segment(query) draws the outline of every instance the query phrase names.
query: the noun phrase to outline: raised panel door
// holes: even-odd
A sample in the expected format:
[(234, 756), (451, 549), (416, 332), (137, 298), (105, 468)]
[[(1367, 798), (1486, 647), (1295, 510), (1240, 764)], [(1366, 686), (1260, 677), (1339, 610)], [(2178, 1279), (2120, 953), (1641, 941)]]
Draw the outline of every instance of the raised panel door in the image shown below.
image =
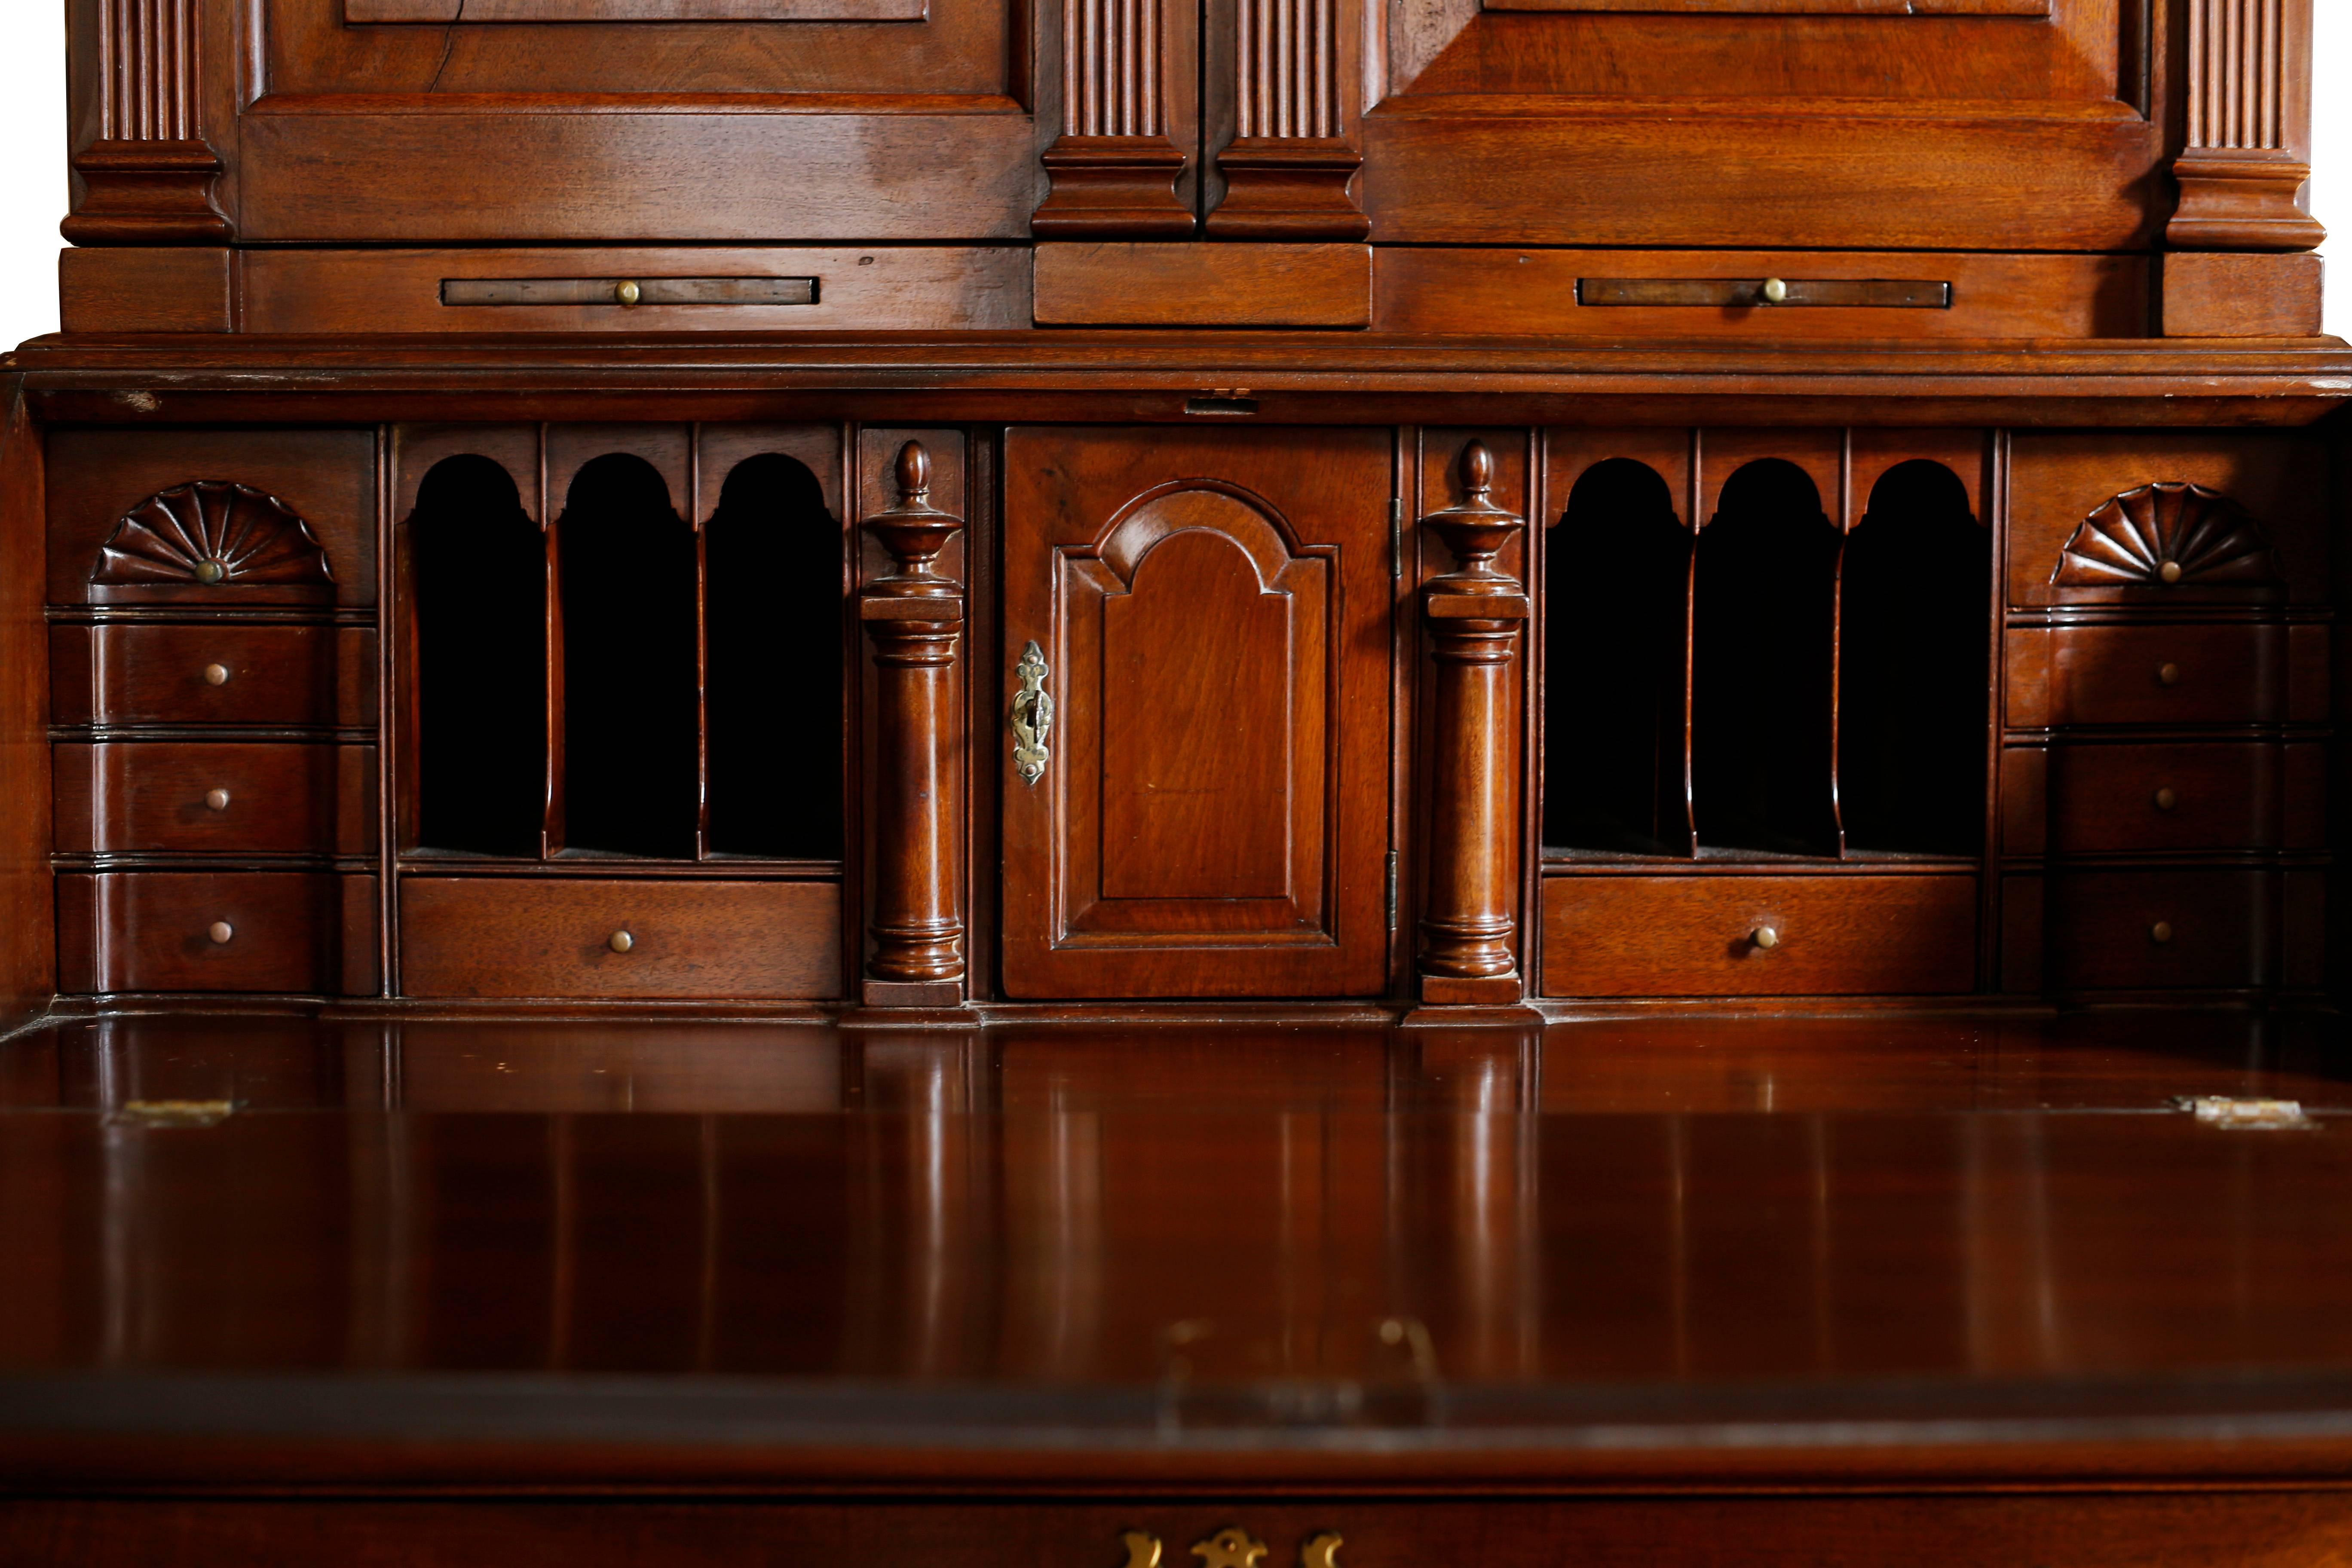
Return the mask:
[(1008, 710), (1026, 685), (1053, 704), (1039, 758), (1005, 739), (1003, 981), (1008, 994), (1024, 998), (1376, 994), (1384, 988), (1388, 939), (1384, 894), (1391, 687), (1388, 549), (1392, 449), (1386, 431), (1110, 432), (1024, 428), (1007, 436), (1004, 693)]

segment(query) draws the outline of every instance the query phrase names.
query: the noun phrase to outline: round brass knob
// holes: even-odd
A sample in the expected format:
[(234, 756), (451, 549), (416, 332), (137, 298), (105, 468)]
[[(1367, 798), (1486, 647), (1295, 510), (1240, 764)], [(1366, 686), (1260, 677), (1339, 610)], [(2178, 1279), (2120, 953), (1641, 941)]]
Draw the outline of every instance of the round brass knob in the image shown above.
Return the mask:
[(205, 560), (198, 563), (194, 570), (194, 577), (199, 583), (209, 585), (220, 583), (226, 575), (226, 566), (218, 560)]
[(231, 942), (235, 934), (233, 926), (228, 921), (215, 921), (209, 928), (207, 933), (212, 942), (217, 945), (225, 945)]
[(2178, 794), (2170, 785), (2159, 786), (2154, 793), (2153, 801), (2157, 808), (2162, 811), (2171, 811), (2178, 804)]
[(2156, 673), (2159, 684), (2168, 687), (2177, 684), (2180, 678), (2180, 668), (2176, 663), (2165, 662), (2158, 667)]
[(231, 802), (230, 793), (226, 789), (216, 787), (207, 792), (204, 801), (208, 808), (216, 812), (226, 810)]
[(611, 933), (607, 940), (607, 945), (614, 953), (627, 953), (633, 950), (635, 943), (633, 935), (627, 930), (619, 930)]
[(203, 679), (208, 685), (218, 687), (226, 684), (230, 677), (230, 672), (226, 666), (216, 663), (205, 665), (202, 672)]
[(1778, 278), (1769, 278), (1762, 282), (1759, 292), (1764, 301), (1769, 304), (1780, 304), (1785, 302), (1788, 297), (1789, 289), (1786, 281)]
[(2158, 944), (2165, 944), (2173, 941), (2174, 930), (2170, 922), (2160, 921), (2152, 925), (2149, 931), (2150, 939)]
[(617, 302), (624, 306), (633, 306), (638, 303), (642, 297), (642, 288), (635, 280), (623, 280), (615, 286), (614, 294)]
[(1780, 937), (1776, 928), (1769, 924), (1758, 926), (1751, 933), (1750, 941), (1758, 949), (1769, 950), (1778, 945)]
[(2162, 563), (2158, 568), (2158, 574), (2161, 582), (2167, 584), (2176, 584), (2181, 579), (2182, 568), (2177, 561), (2168, 560)]

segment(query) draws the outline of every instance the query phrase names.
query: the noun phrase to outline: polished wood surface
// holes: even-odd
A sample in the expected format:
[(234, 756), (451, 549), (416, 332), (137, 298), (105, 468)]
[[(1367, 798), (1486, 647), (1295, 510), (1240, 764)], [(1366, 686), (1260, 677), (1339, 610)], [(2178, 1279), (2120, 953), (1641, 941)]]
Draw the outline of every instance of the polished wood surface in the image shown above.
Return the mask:
[[(11, 1027), (46, 1009), (57, 982), (53, 884), (47, 852), (50, 772), (47, 732), (49, 649), (42, 613), (40, 531), (19, 521), (0, 530), (0, 927), (16, 933), (0, 944), (0, 1028)], [(13, 520), (35, 516), (42, 489), (43, 447), (22, 396), (22, 381), (11, 375), (0, 383), (6, 407), (0, 416), (0, 504)]]
[[(1230, 1477), (1238, 1463), (1334, 1479), (1446, 1451), (1556, 1485), (1625, 1465), (1686, 1476), (1797, 1463), (1920, 1464), (1937, 1442), (1976, 1445), (1975, 1469), (2252, 1465), (2286, 1429), (2234, 1451), (2096, 1447), (2146, 1415), (2180, 1422), (2331, 1406), (2352, 1348), (2342, 1125), (2352, 1102), (2333, 1025), (2183, 1015), (2073, 1020), (1591, 1024), (1516, 1030), (1162, 1028), (883, 1032), (744, 1026), (409, 1023), (183, 1016), (58, 1023), (0, 1047), (0, 1224), (17, 1268), (0, 1321), (16, 1473), (211, 1474), (272, 1432), (325, 1440), (299, 1474), (422, 1475), (445, 1460), (375, 1447), (409, 1398), (455, 1398), (415, 1433), (461, 1447), (506, 1431), (475, 1474), (697, 1461), (785, 1484), (870, 1424), (986, 1422), (1030, 1476)], [(609, 1381), (526, 1386), (483, 1374), (548, 1372), (747, 1377), (794, 1434), (726, 1457), (726, 1383), (656, 1394), (631, 1417)], [(31, 1373), (131, 1379), (162, 1404), (82, 1403), (74, 1442), (37, 1458), (26, 1441), (73, 1409), (24, 1379)], [(201, 1373), (260, 1375), (252, 1401), (205, 1419), (232, 1447), (209, 1458), (169, 1436)], [(2174, 1109), (2176, 1097), (2219, 1093), (2297, 1099), (2307, 1131), (2229, 1131)], [(1916, 1454), (1831, 1459), (1848, 1420), (1949, 1423)], [(268, 1377), (338, 1378), (351, 1403), (303, 1407)], [(923, 1460), (940, 1478), (1014, 1462), (977, 1449)], [(110, 1268), (111, 1237), (136, 1247), (136, 1270)], [(577, 1421), (569, 1458), (543, 1444)]]

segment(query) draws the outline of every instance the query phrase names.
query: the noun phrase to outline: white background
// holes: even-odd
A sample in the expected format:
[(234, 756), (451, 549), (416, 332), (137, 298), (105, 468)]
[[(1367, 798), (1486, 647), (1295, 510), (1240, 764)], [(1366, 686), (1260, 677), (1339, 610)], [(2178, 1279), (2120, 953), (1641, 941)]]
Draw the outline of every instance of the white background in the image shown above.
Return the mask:
[[(66, 212), (63, 22), (64, 0), (0, 0), (9, 16), (0, 26), (0, 347), (57, 329), (55, 257), (62, 244), (56, 226)], [(2352, 257), (2352, 0), (2315, 0), (2314, 177), (2311, 192), (2312, 211), (2337, 236), (2327, 248)], [(2326, 322), (2330, 332), (2352, 338), (2352, 261), (2331, 268)]]

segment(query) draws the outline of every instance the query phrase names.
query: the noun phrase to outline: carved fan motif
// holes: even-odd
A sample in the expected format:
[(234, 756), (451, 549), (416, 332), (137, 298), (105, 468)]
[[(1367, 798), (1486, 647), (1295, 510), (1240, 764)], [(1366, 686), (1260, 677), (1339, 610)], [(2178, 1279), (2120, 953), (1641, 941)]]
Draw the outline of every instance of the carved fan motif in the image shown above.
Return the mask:
[(196, 481), (152, 495), (124, 516), (104, 546), (91, 582), (101, 584), (331, 584), (333, 578), (325, 551), (301, 518), (275, 498), (247, 486), (225, 481)]
[(2082, 523), (2064, 548), (2052, 584), (2071, 587), (2161, 587), (2195, 582), (2215, 584), (2272, 584), (2280, 581), (2272, 549), (2258, 522), (2239, 505), (2220, 493), (2191, 484), (2160, 481), (2113, 497)]

